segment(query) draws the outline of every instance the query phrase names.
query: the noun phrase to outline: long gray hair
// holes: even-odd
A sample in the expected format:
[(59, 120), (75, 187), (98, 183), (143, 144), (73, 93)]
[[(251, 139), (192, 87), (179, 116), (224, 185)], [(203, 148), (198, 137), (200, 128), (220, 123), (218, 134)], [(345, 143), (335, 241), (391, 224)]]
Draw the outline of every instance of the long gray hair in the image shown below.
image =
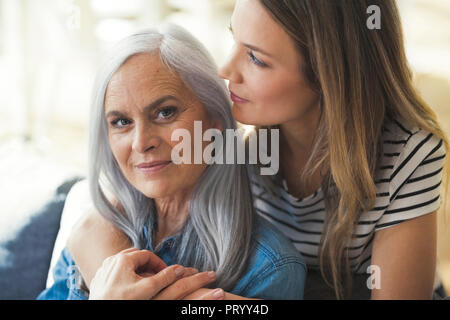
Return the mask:
[[(109, 146), (107, 127), (104, 111), (104, 103), (107, 86), (114, 73), (132, 56), (143, 53), (158, 55), (163, 63), (180, 78), (202, 102), (210, 116), (220, 120), (224, 129), (236, 129), (236, 124), (231, 113), (231, 106), (225, 83), (217, 74), (217, 68), (210, 55), (200, 42), (182, 28), (174, 25), (163, 25), (156, 29), (145, 30), (128, 37), (121, 41), (112, 51), (111, 57), (105, 61), (98, 73), (94, 86), (89, 138), (89, 171), (88, 175), (91, 195), (94, 204), (103, 217), (110, 221), (128, 236), (135, 248), (144, 249), (147, 245), (147, 239), (144, 231), (145, 227), (151, 240), (157, 225), (157, 216), (154, 200), (148, 198), (130, 184), (122, 173)], [(206, 169), (197, 183), (189, 203), (189, 216), (177, 244), (178, 250), (176, 263), (186, 266), (191, 266), (201, 270), (216, 270), (217, 281), (214, 285), (227, 290), (232, 289), (245, 270), (250, 250), (250, 242), (254, 215), (247, 166), (238, 164), (211, 164)]]

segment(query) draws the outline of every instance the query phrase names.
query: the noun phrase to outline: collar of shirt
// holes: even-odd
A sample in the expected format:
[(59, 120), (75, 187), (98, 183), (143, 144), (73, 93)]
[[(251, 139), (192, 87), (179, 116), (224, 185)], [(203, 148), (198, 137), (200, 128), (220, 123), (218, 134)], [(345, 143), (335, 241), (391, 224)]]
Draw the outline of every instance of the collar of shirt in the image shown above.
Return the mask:
[(176, 249), (175, 245), (181, 234), (178, 234), (165, 238), (155, 247), (153, 247), (152, 239), (149, 235), (148, 230), (148, 226), (144, 228), (144, 235), (147, 241), (147, 245), (146, 249), (154, 253), (164, 261), (168, 266), (174, 264), (176, 260)]

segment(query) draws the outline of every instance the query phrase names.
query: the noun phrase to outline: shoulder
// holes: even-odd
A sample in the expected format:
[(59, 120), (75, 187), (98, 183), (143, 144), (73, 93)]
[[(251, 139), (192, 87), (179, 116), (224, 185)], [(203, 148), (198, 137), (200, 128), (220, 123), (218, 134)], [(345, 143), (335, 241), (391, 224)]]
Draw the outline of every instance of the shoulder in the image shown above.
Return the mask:
[(435, 153), (440, 156), (444, 156), (446, 151), (442, 139), (422, 128), (411, 126), (401, 122), (399, 120), (393, 119), (391, 120), (387, 120), (383, 128), (383, 133), (382, 137), (383, 141), (383, 156), (395, 158), (395, 163), (398, 167), (406, 160), (411, 160), (413, 159), (418, 162)]
[(442, 179), (442, 172), (445, 162), (446, 152), (443, 140), (431, 133), (420, 128), (408, 126), (396, 120), (385, 123), (383, 135), (383, 148), (375, 178), (375, 182), (377, 189), (377, 201), (374, 209), (368, 213), (370, 217), (366, 215), (367, 220), (374, 220), (374, 214), (381, 215), (376, 221), (375, 231), (396, 225), (401, 222), (433, 212), (440, 207), (440, 187)]
[(70, 231), (66, 244), (67, 249), (77, 258), (77, 256), (83, 256), (86, 247), (90, 247), (92, 243), (109, 243), (112, 247), (116, 246), (122, 248), (126, 248), (130, 246), (128, 237), (124, 234), (116, 227), (102, 216), (90, 202), (87, 204), (85, 203), (83, 208), (79, 209), (78, 215), (79, 217), (77, 221), (73, 225)]
[(83, 235), (88, 234), (89, 230), (94, 229), (95, 231), (94, 224), (98, 221), (96, 212), (89, 195), (89, 188), (87, 180), (84, 180), (77, 183), (73, 186), (68, 194), (64, 207), (61, 220), (61, 225), (58, 237), (64, 238), (57, 240), (61, 242), (57, 244), (62, 248), (67, 246), (70, 251), (75, 244), (79, 244), (80, 240), (84, 239)]
[(303, 296), (304, 285), (307, 269), (306, 264), (301, 256), (292, 243), (266, 221), (259, 217), (256, 218), (252, 240), (252, 253), (249, 259), (247, 272), (234, 289), (233, 293), (248, 297), (252, 297), (264, 299), (301, 299)]
[(430, 169), (441, 170), (444, 164), (446, 152), (442, 139), (427, 131), (417, 127), (411, 127), (397, 120), (390, 120), (385, 125), (383, 135), (383, 153), (381, 156), (380, 170), (387, 170), (384, 174), (384, 178), (388, 178), (390, 184), (389, 189), (391, 195), (395, 194), (396, 190), (420, 168), (426, 166)]
[(272, 225), (270, 223), (259, 216), (257, 216), (253, 233), (253, 238), (256, 256), (260, 257), (269, 264), (276, 264), (287, 259), (290, 260), (294, 260), (303, 263), (303, 258), (293, 245), (290, 240), (283, 235)]

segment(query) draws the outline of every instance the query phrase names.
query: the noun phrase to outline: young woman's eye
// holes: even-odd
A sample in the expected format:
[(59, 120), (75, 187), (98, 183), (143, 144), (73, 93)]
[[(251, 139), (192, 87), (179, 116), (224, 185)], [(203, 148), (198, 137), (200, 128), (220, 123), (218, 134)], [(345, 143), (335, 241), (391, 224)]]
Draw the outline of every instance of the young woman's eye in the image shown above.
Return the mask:
[(248, 56), (249, 54), (250, 59), (252, 62), (253, 63), (261, 67), (267, 67), (267, 65), (263, 62), (255, 57), (255, 56), (252, 51), (248, 51)]
[(120, 118), (118, 119), (114, 119), (116, 120), (111, 121), (111, 125), (116, 128), (122, 128), (132, 123), (131, 122), (131, 121), (126, 119)]
[(166, 107), (162, 108), (158, 111), (157, 116), (159, 119), (166, 120), (171, 118), (177, 113), (178, 109), (177, 107), (171, 106), (170, 107)]

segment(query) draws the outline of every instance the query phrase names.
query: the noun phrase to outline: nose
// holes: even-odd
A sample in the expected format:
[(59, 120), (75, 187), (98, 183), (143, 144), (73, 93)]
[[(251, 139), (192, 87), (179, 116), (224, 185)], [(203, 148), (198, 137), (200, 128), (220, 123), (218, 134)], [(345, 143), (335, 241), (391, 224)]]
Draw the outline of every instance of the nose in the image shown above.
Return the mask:
[(133, 142), (132, 146), (133, 150), (139, 153), (145, 153), (149, 151), (157, 148), (161, 143), (161, 139), (157, 134), (156, 130), (152, 130), (147, 126), (136, 126)]
[(237, 51), (235, 48), (232, 53), (228, 59), (225, 63), (219, 70), (219, 76), (224, 79), (228, 80), (232, 83), (241, 83), (242, 81), (242, 76), (240, 72), (239, 73), (238, 62)]

